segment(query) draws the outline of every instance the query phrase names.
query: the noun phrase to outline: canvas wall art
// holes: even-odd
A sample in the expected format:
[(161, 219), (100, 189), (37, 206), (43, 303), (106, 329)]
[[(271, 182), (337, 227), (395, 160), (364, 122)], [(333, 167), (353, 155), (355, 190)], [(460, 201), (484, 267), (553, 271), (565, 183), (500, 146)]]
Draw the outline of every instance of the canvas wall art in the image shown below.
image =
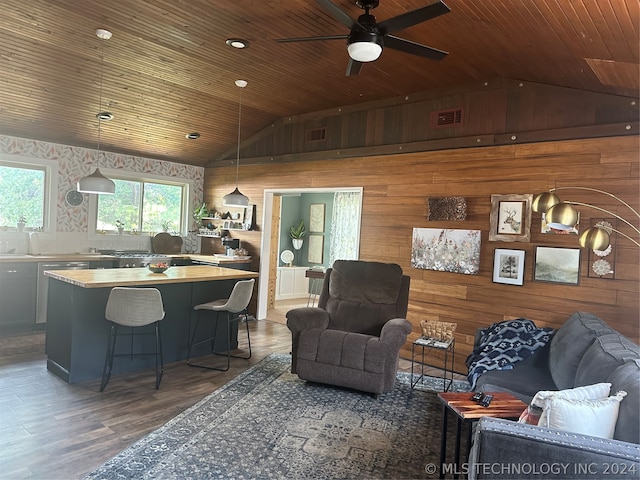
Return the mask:
[(466, 274), (475, 275), (479, 273), (481, 237), (481, 230), (443, 229), (413, 228), (411, 266), (415, 268)]
[(534, 267), (534, 280), (548, 282), (561, 283), (571, 285), (578, 285), (580, 276), (579, 272), (580, 262), (580, 248), (548, 247), (538, 246), (536, 249), (536, 257)]

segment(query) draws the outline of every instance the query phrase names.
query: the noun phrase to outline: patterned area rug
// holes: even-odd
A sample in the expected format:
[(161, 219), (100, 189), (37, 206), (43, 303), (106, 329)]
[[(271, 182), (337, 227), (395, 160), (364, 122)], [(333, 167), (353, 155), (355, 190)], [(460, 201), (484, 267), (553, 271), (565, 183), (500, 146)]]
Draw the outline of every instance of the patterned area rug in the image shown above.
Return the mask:
[[(130, 447), (88, 475), (85, 479), (278, 479), (435, 478), (425, 472), (426, 464), (438, 462), (441, 424), (441, 405), (434, 393), (427, 392), (429, 380), (411, 392), (409, 374), (399, 373), (395, 390), (376, 399), (366, 393), (305, 382), (289, 373), (290, 359), (289, 355), (273, 354)], [(456, 381), (454, 387), (459, 390), (468, 390), (468, 383)], [(441, 388), (442, 380), (434, 379), (434, 384)]]

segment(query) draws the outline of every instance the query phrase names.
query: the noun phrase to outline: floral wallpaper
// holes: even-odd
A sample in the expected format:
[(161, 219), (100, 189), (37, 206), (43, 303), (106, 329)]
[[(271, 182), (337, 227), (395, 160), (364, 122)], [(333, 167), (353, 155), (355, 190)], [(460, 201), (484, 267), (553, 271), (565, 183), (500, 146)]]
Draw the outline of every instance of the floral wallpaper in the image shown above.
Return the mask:
[[(79, 207), (71, 207), (65, 201), (65, 192), (75, 188), (77, 182), (80, 178), (92, 173), (96, 166), (96, 150), (51, 143), (15, 137), (0, 135), (0, 154), (18, 155), (31, 158), (53, 160), (58, 162), (57, 223), (57, 232), (86, 232), (88, 228), (88, 204), (86, 200)], [(202, 203), (203, 194), (204, 168), (160, 160), (106, 152), (102, 152), (100, 160), (100, 167), (106, 169), (121, 169), (129, 172), (144, 173), (151, 173), (168, 177), (179, 177), (193, 180), (195, 188), (194, 197), (196, 204)]]

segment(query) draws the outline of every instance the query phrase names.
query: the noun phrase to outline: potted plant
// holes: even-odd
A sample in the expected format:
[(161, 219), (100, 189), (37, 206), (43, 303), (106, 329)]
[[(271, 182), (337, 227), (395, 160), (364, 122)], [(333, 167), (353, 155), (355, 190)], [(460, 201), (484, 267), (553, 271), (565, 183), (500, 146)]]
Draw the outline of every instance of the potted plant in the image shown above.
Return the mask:
[(118, 232), (119, 235), (122, 235), (124, 230), (124, 222), (121, 220), (116, 220), (116, 225)]
[(209, 214), (205, 201), (200, 206), (196, 205), (194, 207), (193, 215), (195, 226), (194, 230), (198, 230), (202, 223), (203, 218), (208, 216)]
[(292, 242), (294, 249), (298, 250), (302, 247), (303, 243), (303, 238), (306, 233), (305, 225), (303, 220), (301, 220), (297, 226), (291, 226), (290, 229), (289, 234), (292, 239)]
[(17, 230), (21, 233), (24, 229), (26, 225), (26, 218), (24, 215), (20, 215), (17, 222)]

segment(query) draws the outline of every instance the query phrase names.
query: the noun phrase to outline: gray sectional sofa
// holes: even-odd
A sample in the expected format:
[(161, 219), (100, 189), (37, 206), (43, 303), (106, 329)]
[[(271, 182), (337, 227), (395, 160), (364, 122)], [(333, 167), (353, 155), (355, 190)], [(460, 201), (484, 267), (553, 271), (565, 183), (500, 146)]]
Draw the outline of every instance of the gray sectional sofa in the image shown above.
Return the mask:
[[(555, 334), (549, 344), (521, 362), (517, 362), (512, 370), (497, 370), (486, 372), (479, 377), (475, 389), (484, 392), (502, 391), (511, 393), (528, 404), (539, 390), (562, 390), (604, 382), (611, 383), (611, 395), (623, 389), (628, 394), (621, 402), (613, 440), (566, 432), (499, 419), (484, 418), (479, 421), (475, 431), (469, 466), (469, 478), (514, 478), (514, 469), (519, 465), (532, 465), (526, 472), (518, 471), (517, 478), (566, 478), (640, 478), (640, 347), (613, 329), (595, 315), (576, 311)], [(488, 467), (495, 464), (508, 465), (501, 469)], [(549, 470), (545, 476), (541, 468)]]

